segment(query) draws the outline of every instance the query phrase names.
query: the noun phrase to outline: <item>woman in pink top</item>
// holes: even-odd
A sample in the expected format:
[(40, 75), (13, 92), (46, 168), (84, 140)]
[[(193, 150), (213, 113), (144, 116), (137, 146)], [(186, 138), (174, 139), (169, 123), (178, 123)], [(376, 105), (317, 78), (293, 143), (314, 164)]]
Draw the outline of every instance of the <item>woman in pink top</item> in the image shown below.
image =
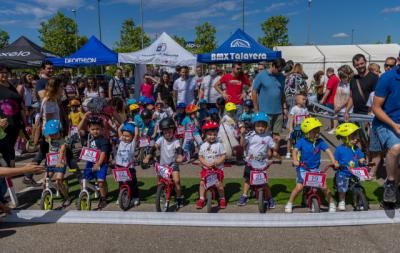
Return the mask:
[(144, 77), (144, 82), (141, 86), (141, 95), (146, 97), (154, 99), (153, 95), (154, 91), (154, 86), (153, 82), (151, 78), (148, 74), (145, 74)]

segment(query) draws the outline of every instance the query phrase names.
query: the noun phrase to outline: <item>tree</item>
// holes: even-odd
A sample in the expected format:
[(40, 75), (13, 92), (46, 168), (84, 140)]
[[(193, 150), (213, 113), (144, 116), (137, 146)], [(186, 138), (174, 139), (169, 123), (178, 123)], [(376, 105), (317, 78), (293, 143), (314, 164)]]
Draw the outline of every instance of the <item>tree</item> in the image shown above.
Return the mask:
[(0, 30), (0, 49), (4, 48), (4, 47), (8, 46), (9, 42), (9, 36), (8, 32), (4, 31), (5, 30)]
[(180, 45), (185, 48), (186, 48), (186, 40), (184, 38), (177, 35), (175, 35), (171, 38), (173, 39)]
[(386, 40), (386, 44), (391, 44), (392, 43), (391, 36), (392, 35), (387, 35)]
[(119, 42), (116, 43), (116, 48), (114, 49), (118, 52), (128, 52), (137, 51), (141, 49), (142, 48), (141, 43), (141, 36), (143, 32), (143, 40), (144, 47), (147, 47), (150, 43), (150, 37), (142, 31), (141, 27), (135, 25), (133, 19), (126, 19), (122, 24), (122, 28), (120, 34), (120, 38)]
[[(39, 32), (40, 36), (39, 37), (43, 43), (44, 48), (60, 56), (66, 56), (76, 51), (76, 38), (77, 26), (76, 22), (72, 19), (66, 16), (60, 12), (57, 12), (55, 16), (50, 19), (46, 22), (41, 22)], [(84, 42), (86, 37), (78, 37), (78, 49), (80, 44)]]
[(216, 35), (215, 37), (216, 32), (216, 28), (212, 25), (207, 22), (203, 24), (195, 27), (196, 35), (195, 44), (199, 45), (199, 48), (194, 49), (195, 53), (197, 53), (197, 54), (210, 52), (215, 49), (217, 44), (216, 41)]
[(272, 48), (276, 46), (285, 46), (289, 45), (288, 30), (287, 26), (289, 22), (289, 19), (284, 16), (280, 15), (278, 16), (272, 16), (267, 20), (263, 23), (261, 24), (261, 28), (264, 33), (264, 37), (259, 38), (259, 42), (265, 46), (269, 48)]

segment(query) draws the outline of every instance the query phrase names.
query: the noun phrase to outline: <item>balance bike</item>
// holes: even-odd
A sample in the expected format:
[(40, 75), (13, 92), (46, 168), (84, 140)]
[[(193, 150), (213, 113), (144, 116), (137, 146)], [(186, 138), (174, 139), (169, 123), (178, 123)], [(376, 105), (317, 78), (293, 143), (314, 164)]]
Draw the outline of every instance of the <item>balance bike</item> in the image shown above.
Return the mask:
[(115, 181), (119, 183), (119, 188), (118, 203), (120, 208), (125, 211), (129, 209), (131, 206), (132, 193), (130, 187), (129, 182), (132, 181), (132, 176), (130, 172), (129, 168), (116, 166), (113, 170), (113, 173)]
[(267, 169), (271, 166), (272, 162), (268, 163), (265, 161), (249, 160), (248, 165), (250, 169), (250, 178), (249, 182), (250, 186), (250, 190), (254, 193), (255, 197), (258, 201), (258, 208), (260, 213), (265, 213), (267, 209), (266, 204), (267, 200), (265, 196), (264, 188), (268, 181), (268, 178)]
[(204, 180), (204, 184), (206, 191), (206, 198), (207, 212), (210, 213), (212, 212), (212, 204), (213, 200), (217, 200), (217, 195), (218, 191), (216, 186), (218, 183), (222, 183), (218, 178), (218, 173), (220, 173), (218, 169), (215, 168), (211, 169), (203, 168), (208, 170)]
[(173, 182), (172, 175), (172, 167), (163, 165), (156, 163), (155, 167), (158, 178), (156, 198), (156, 202), (155, 203), (157, 212), (168, 212), (169, 209), (171, 196), (174, 191), (175, 187), (174, 180)]

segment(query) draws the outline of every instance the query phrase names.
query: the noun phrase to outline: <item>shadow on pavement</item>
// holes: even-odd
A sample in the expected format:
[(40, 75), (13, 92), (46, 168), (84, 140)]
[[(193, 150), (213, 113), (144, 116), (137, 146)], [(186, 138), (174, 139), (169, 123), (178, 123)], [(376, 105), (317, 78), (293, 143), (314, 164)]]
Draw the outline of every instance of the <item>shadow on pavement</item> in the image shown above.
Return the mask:
[[(0, 234), (0, 239), (14, 235), (16, 232), (16, 230), (0, 230)], [(1, 229), (2, 226), (0, 226), (0, 229)]]
[(225, 191), (226, 199), (229, 203), (231, 199), (235, 194), (240, 192), (241, 190), (241, 184), (237, 183), (227, 183), (224, 188), (225, 188)]

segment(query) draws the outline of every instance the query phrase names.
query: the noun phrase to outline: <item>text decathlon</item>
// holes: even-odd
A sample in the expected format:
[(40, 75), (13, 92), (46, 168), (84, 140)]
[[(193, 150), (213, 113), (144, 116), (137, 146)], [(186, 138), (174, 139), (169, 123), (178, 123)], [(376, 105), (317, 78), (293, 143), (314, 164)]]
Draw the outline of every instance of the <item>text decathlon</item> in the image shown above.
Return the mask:
[(65, 63), (95, 63), (97, 60), (97, 58), (65, 58)]
[(9, 57), (13, 57), (20, 56), (25, 57), (30, 55), (31, 53), (28, 51), (16, 51), (14, 52), (6, 52), (0, 53), (0, 57), (4, 57), (2, 56)]
[(211, 60), (214, 61), (222, 61), (233, 60), (237, 61), (242, 60), (267, 60), (267, 54), (265, 53), (212, 53), (211, 56)]

